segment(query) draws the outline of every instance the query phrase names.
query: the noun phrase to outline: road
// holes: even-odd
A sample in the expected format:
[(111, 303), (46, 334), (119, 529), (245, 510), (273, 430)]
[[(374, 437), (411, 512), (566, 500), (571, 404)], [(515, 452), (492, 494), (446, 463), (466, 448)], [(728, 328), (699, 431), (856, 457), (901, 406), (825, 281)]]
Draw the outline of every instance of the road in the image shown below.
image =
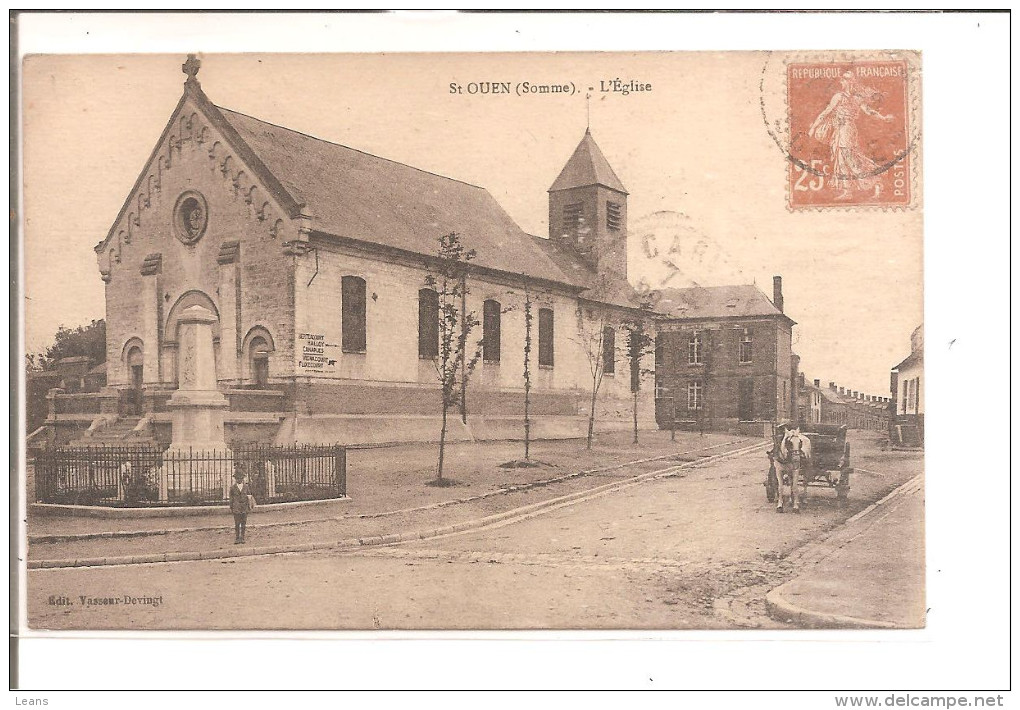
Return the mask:
[[(813, 488), (803, 513), (778, 515), (765, 500), (762, 482), (767, 463), (762, 453), (730, 459), (546, 511), (533, 517), (471, 532), (396, 546), (219, 560), (97, 568), (34, 570), (29, 573), (29, 614), (33, 628), (148, 629), (537, 629), (661, 629), (778, 627), (764, 612), (764, 593), (794, 576), (797, 566), (786, 558), (921, 471), (921, 454), (878, 450), (875, 437), (854, 433), (855, 474), (849, 507), (839, 507), (832, 490)], [(126, 596), (142, 601), (129, 604), (83, 604), (81, 598), (122, 599)]]

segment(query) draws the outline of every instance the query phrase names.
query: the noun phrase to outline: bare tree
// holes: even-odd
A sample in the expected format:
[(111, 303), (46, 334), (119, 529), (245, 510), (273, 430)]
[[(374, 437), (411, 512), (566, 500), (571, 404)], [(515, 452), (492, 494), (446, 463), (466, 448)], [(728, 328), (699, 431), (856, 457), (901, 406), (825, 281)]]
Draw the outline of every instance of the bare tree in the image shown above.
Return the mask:
[(586, 443), (588, 449), (592, 448), (598, 394), (605, 374), (607, 354), (607, 328), (610, 328), (607, 307), (598, 303), (579, 303), (577, 310), (577, 323), (578, 341), (588, 363), (591, 378), (589, 410)]
[(647, 375), (654, 374), (654, 368), (643, 368), (642, 363), (644, 358), (654, 352), (654, 337), (649, 334), (650, 324), (642, 317), (635, 317), (624, 322), (623, 326), (626, 332), (626, 353), (630, 368), (630, 385), (633, 401), (633, 443), (638, 443), (638, 415), (639, 393), (642, 378)]
[(533, 300), (530, 289), (526, 284), (524, 302), (524, 326), (523, 372), (524, 392), (524, 461), (530, 461), (530, 435), (531, 429), (530, 411), (531, 367), (530, 358), (532, 349), (533, 311)]
[(475, 250), (466, 250), (458, 233), (451, 233), (440, 237), (436, 260), (430, 266), (425, 281), (427, 287), (433, 289), (438, 297), (438, 319), (439, 339), (438, 356), (434, 362), (441, 388), (442, 420), (436, 481), (442, 483), (449, 409), (461, 403), (467, 384), (482, 354), (482, 341), (470, 344), (471, 332), (480, 324), (475, 312), (466, 310), (468, 263), (475, 258)]

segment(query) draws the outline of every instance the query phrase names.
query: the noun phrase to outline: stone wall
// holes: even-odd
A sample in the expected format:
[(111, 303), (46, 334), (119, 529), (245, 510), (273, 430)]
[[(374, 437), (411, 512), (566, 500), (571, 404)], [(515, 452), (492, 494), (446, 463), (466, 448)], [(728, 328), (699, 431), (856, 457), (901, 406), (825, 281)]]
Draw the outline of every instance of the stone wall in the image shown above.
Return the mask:
[[(144, 354), (144, 380), (147, 385), (174, 382), (176, 369), (174, 308), (209, 299), (220, 319), (215, 330), (219, 380), (233, 383), (248, 378), (244, 354), (239, 352), (245, 336), (254, 326), (265, 327), (277, 347), (270, 357), (272, 370), (283, 375), (291, 368), (293, 336), (292, 259), (284, 254), (283, 244), (297, 236), (297, 229), (263, 188), (254, 181), (251, 170), (227, 148), (225, 139), (205, 122), (190, 101), (183, 102), (129, 198), (108, 239), (96, 249), (99, 267), (106, 284), (108, 385), (123, 386), (129, 381), (125, 349), (130, 340), (141, 344)], [(190, 234), (180, 239), (181, 225), (175, 225), (175, 207), (184, 193), (198, 193), (207, 205), (205, 230), (189, 244)]]

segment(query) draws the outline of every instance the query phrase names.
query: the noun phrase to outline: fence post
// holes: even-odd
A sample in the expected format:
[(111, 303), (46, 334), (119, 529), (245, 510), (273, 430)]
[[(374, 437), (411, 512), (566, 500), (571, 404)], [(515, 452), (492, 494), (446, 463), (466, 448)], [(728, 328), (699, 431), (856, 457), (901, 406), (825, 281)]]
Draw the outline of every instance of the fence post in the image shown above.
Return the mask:
[(341, 497), (346, 497), (346, 448), (342, 446), (335, 447), (334, 462), (334, 474), (337, 480), (338, 492)]

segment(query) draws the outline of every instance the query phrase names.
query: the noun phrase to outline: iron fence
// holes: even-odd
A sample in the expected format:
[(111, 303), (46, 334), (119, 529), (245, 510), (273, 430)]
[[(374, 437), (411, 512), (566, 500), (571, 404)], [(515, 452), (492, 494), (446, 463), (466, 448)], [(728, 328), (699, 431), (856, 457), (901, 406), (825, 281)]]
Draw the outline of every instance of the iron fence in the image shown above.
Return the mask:
[(346, 496), (346, 448), (338, 445), (241, 445), (228, 451), (170, 450), (148, 447), (68, 447), (40, 452), (34, 463), (36, 497), (39, 502), (50, 503), (123, 507), (214, 505), (226, 503), (236, 473), (242, 473), (258, 503), (327, 499)]

